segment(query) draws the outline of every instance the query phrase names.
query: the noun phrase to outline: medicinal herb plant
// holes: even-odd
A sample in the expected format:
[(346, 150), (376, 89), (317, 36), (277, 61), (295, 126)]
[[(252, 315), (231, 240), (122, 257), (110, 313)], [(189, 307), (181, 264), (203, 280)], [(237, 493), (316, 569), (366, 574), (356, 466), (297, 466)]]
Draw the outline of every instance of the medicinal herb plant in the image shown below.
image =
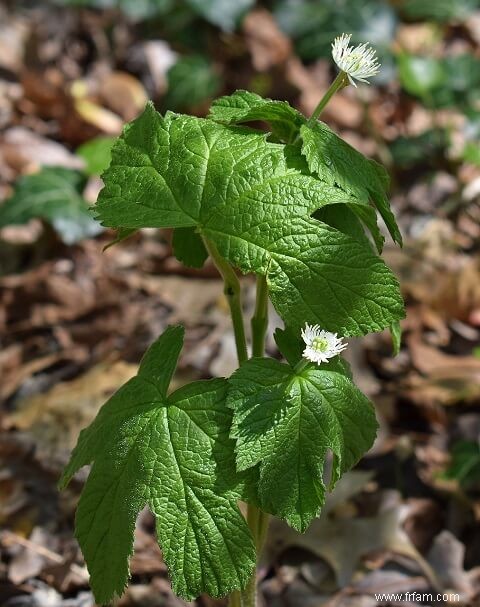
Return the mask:
[[(215, 597), (230, 594), (230, 605), (252, 607), (255, 603), (255, 567), (267, 529), (269, 515), (277, 516), (302, 533), (320, 512), (325, 498), (324, 467), (330, 453), (332, 460), (328, 489), (373, 445), (377, 426), (373, 406), (354, 384), (347, 364), (339, 355), (346, 348), (345, 338), (390, 328), (397, 349), (400, 337), (399, 322), (404, 313), (398, 282), (380, 257), (384, 238), (376, 223), (379, 212), (395, 242), (402, 241), (387, 199), (388, 176), (382, 167), (352, 148), (317, 118), (334, 93), (349, 83), (376, 75), (375, 53), (365, 45), (349, 47), (350, 37), (344, 35), (333, 43), (333, 56), (341, 71), (309, 120), (289, 105), (242, 90), (214, 102), (206, 119), (168, 112), (162, 117), (150, 103), (140, 117), (128, 124), (115, 144), (95, 211), (102, 225), (118, 229), (118, 241), (140, 228), (173, 228), (174, 253), (184, 265), (200, 268), (209, 256), (222, 276), (233, 323), (239, 368), (230, 378), (195, 382), (170, 393), (168, 389), (182, 348), (184, 332), (180, 326), (169, 327), (145, 353), (136, 376), (111, 397), (88, 428), (83, 430), (61, 481), (63, 487), (81, 466), (92, 464), (76, 515), (76, 534), (87, 563), (96, 600), (102, 604), (121, 594), (128, 582), (136, 516), (147, 505), (155, 516), (158, 538), (175, 593), (190, 601), (203, 592)], [(238, 272), (256, 275), (257, 289), (249, 359)], [(286, 362), (264, 356), (269, 300), (284, 321), (284, 328), (276, 330), (275, 341)], [(267, 133), (244, 125), (260, 121), (270, 125)], [(246, 519), (239, 510), (239, 501), (249, 505)]]

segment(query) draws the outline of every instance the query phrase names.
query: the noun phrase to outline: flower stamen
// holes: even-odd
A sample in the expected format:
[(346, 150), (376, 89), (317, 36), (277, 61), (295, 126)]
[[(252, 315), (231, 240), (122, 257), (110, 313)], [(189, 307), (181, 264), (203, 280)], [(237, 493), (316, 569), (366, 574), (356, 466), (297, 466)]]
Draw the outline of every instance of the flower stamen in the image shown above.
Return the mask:
[(332, 44), (332, 56), (339, 69), (347, 75), (350, 83), (356, 87), (355, 79), (368, 84), (368, 78), (375, 76), (378, 73), (380, 66), (376, 56), (376, 51), (365, 43), (358, 45), (357, 47), (349, 46), (351, 34), (343, 34), (336, 38)]
[(304, 329), (302, 329), (301, 334), (306, 346), (303, 352), (303, 357), (308, 360), (318, 364), (323, 363), (327, 363), (329, 359), (341, 353), (348, 345), (343, 343), (343, 338), (338, 338), (336, 333), (333, 333), (320, 329), (319, 325), (310, 325), (306, 324)]

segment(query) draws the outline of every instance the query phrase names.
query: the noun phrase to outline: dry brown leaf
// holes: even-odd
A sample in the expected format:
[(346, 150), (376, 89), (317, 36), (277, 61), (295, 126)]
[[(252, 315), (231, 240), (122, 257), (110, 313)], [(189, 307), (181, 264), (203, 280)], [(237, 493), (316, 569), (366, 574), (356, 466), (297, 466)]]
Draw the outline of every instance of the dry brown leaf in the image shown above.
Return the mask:
[[(325, 603), (324, 607), (359, 607), (365, 605), (372, 605), (372, 607), (378, 607), (379, 604), (374, 596), (378, 594), (403, 594), (409, 592), (425, 592), (430, 590), (430, 586), (424, 577), (414, 575), (397, 570), (385, 570), (379, 569), (369, 573), (342, 590)], [(417, 607), (417, 603), (411, 603), (408, 601), (401, 601), (402, 607)], [(392, 606), (396, 604), (392, 602)]]
[(137, 526), (135, 531), (134, 552), (130, 562), (130, 570), (133, 575), (160, 574), (166, 575), (168, 569), (162, 559), (162, 554), (157, 541), (151, 534), (144, 531)]
[(148, 95), (142, 83), (136, 78), (129, 73), (116, 71), (109, 74), (101, 80), (98, 92), (101, 100), (114, 112), (122, 117), (125, 122), (133, 120), (144, 108), (148, 100)]
[(290, 39), (280, 30), (276, 21), (270, 13), (264, 9), (256, 9), (248, 14), (243, 21), (243, 31), (245, 35), (245, 42), (251, 54), (253, 64), (256, 70), (262, 72), (266, 71), (275, 66), (281, 65), (285, 63), (292, 53), (292, 47)]
[[(435, 574), (430, 566), (413, 545), (403, 528), (403, 523), (408, 512), (408, 506), (400, 506), (398, 493), (392, 492), (387, 495), (387, 503), (393, 501), (374, 517), (364, 518), (333, 518), (327, 506), (319, 519), (315, 519), (305, 534), (301, 535), (290, 528), (284, 523), (275, 519), (266, 544), (265, 557), (271, 563), (286, 547), (295, 546), (303, 548), (324, 559), (334, 570), (339, 587), (344, 587), (351, 581), (361, 558), (372, 552), (380, 550), (388, 551), (406, 556), (418, 564), (428, 581), (435, 587), (439, 587)], [(348, 483), (349, 475), (345, 475), (340, 482)]]
[(434, 378), (446, 378), (470, 377), (480, 379), (480, 359), (470, 356), (462, 356), (445, 354), (439, 350), (428, 345), (424, 342), (418, 334), (408, 335), (406, 339), (411, 355), (414, 366), (422, 373)]
[[(331, 83), (330, 70), (330, 65), (328, 61), (320, 60), (307, 68), (297, 57), (293, 56), (288, 60), (286, 68), (286, 79), (300, 91), (300, 95), (298, 103), (300, 109), (306, 116), (311, 115)], [(363, 120), (364, 113), (361, 103), (355, 98), (340, 91), (332, 100), (326, 108), (323, 115), (326, 121), (333, 121), (341, 127), (350, 128), (357, 128)]]
[(0, 141), (0, 152), (5, 162), (17, 172), (22, 173), (29, 173), (38, 171), (41, 166), (60, 166), (75, 169), (83, 169), (84, 161), (69, 151), (66, 147), (59, 143), (38, 134), (29, 129), (19, 126), (8, 129), (3, 135)]
[(120, 361), (113, 363), (103, 363), (93, 368), (75, 380), (59, 383), (47, 392), (19, 402), (14, 412), (5, 417), (4, 424), (6, 428), (15, 428), (28, 434), (36, 445), (36, 456), (47, 468), (58, 470), (64, 466), (77, 440), (79, 429), (85, 427), (93, 420), (101, 406), (118, 388), (136, 374), (137, 366)]
[(160, 577), (155, 577), (150, 584), (131, 584), (116, 604), (119, 607), (145, 606), (152, 607), (192, 607), (196, 604), (192, 602), (186, 602), (173, 594), (170, 583), (167, 579)]
[(31, 69), (22, 70), (21, 77), (21, 82), (24, 94), (22, 98), (19, 102), (20, 109), (28, 115), (33, 115), (48, 119), (59, 119), (63, 117), (69, 112), (70, 106), (67, 92), (65, 75), (53, 66), (40, 71)]
[(480, 359), (470, 356), (460, 356), (446, 354), (426, 344), (418, 334), (414, 333), (406, 338), (413, 364), (423, 377), (419, 376), (410, 378), (406, 392), (410, 399), (421, 405), (433, 405), (437, 404), (452, 405), (459, 402), (476, 403), (480, 397)]
[(425, 553), (430, 547), (434, 537), (440, 530), (443, 522), (441, 509), (433, 499), (411, 497), (407, 500), (408, 506), (408, 514), (405, 519), (404, 524), (404, 529), (415, 546), (421, 553)]
[(2, 371), (2, 381), (0, 387), (0, 400), (7, 399), (14, 394), (23, 383), (34, 375), (54, 365), (63, 362), (69, 362), (84, 363), (89, 357), (88, 351), (83, 348), (74, 347), (63, 351), (37, 357), (27, 362), (22, 362), (15, 366), (4, 370), (0, 366), (0, 371)]
[(401, 51), (405, 51), (411, 54), (431, 55), (436, 51), (441, 50), (440, 46), (441, 42), (440, 32), (437, 25), (426, 22), (424, 23), (404, 23), (399, 26), (397, 32), (395, 46)]
[(122, 130), (124, 122), (118, 115), (107, 109), (87, 99), (74, 99), (74, 108), (78, 115), (86, 122), (96, 127), (96, 128), (104, 133), (111, 135), (119, 135)]
[(25, 44), (30, 28), (30, 23), (19, 14), (15, 14), (8, 10), (6, 6), (0, 6), (0, 65), (2, 69), (7, 70), (15, 74), (19, 72), (23, 66)]
[(468, 572), (464, 570), (465, 545), (461, 542), (448, 530), (444, 530), (436, 537), (433, 545), (428, 555), (428, 560), (435, 571), (442, 585), (443, 590), (456, 591), (460, 593), (462, 601), (470, 601), (476, 597), (480, 591), (480, 582), (478, 575), (480, 571), (480, 566)]

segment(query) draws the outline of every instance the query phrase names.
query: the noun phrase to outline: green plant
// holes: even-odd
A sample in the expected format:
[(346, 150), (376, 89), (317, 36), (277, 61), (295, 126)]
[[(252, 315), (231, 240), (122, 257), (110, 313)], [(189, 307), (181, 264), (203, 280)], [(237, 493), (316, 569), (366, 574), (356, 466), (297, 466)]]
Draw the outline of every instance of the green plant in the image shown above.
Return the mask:
[(85, 238), (94, 236), (101, 232), (102, 228), (93, 218), (90, 212), (88, 203), (84, 200), (82, 195), (86, 182), (86, 176), (78, 171), (61, 167), (43, 167), (40, 172), (20, 177), (15, 184), (13, 194), (0, 207), (0, 228), (12, 225), (20, 225), (28, 223), (31, 219), (38, 218), (50, 224), (64, 243), (71, 245)]
[[(102, 224), (119, 229), (119, 239), (142, 227), (174, 227), (174, 250), (181, 262), (200, 268), (209, 255), (223, 278), (236, 341), (239, 369), (228, 379), (194, 382), (166, 396), (183, 340), (183, 329), (171, 326), (146, 352), (138, 373), (109, 400), (90, 427), (83, 431), (61, 482), (63, 487), (81, 466), (94, 462), (77, 511), (76, 533), (87, 562), (96, 599), (102, 603), (121, 593), (127, 581), (136, 514), (147, 504), (157, 518), (157, 532), (175, 592), (190, 600), (203, 591), (217, 597), (230, 593), (231, 605), (249, 607), (255, 604), (255, 565), (266, 533), (269, 514), (280, 517), (302, 532), (321, 510), (325, 497), (324, 467), (328, 452), (333, 454), (329, 488), (369, 449), (374, 440), (377, 426), (372, 405), (353, 384), (348, 364), (339, 357), (345, 346), (342, 338), (390, 328), (398, 349), (403, 303), (396, 278), (379, 257), (384, 240), (377, 225), (376, 210), (381, 214), (395, 242), (402, 242), (386, 196), (388, 178), (382, 167), (358, 153), (317, 118), (334, 92), (347, 85), (350, 78), (368, 78), (378, 70), (373, 53), (364, 47), (349, 48), (349, 37), (340, 37), (334, 45), (334, 58), (342, 70), (309, 120), (285, 102), (268, 100), (242, 90), (214, 102), (207, 120), (168, 112), (162, 118), (150, 104), (139, 118), (127, 126), (113, 148), (111, 165), (103, 175), (105, 184), (95, 209)], [(234, 268), (257, 275), (256, 307), (251, 322), (251, 359), (248, 351), (238, 275)], [(275, 332), (275, 340), (287, 363), (263, 356), (269, 299), (286, 324)], [(255, 121), (267, 122), (272, 130), (267, 133), (237, 124)], [(248, 503), (247, 521), (239, 514), (238, 500)]]
[(254, 5), (254, 0), (238, 0), (234, 3), (227, 0), (54, 0), (57, 4), (83, 7), (88, 6), (101, 9), (117, 8), (126, 14), (129, 18), (139, 21), (146, 19), (158, 17), (170, 18), (177, 13), (188, 10), (194, 15), (202, 18), (226, 31), (230, 31), (234, 29), (238, 22), (250, 7)]
[(450, 480), (456, 480), (464, 490), (478, 488), (480, 484), (480, 441), (457, 440), (452, 446), (451, 453), (451, 460), (448, 467), (440, 477)]

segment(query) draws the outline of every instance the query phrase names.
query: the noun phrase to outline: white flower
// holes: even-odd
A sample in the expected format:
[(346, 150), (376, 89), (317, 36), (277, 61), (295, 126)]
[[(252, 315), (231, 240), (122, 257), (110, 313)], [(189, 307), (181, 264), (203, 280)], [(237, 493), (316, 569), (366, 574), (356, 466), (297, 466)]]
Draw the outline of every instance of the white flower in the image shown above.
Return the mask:
[(302, 329), (301, 334), (306, 346), (303, 352), (303, 357), (318, 364), (328, 362), (329, 359), (341, 353), (348, 346), (342, 342), (342, 338), (338, 338), (336, 333), (333, 333), (320, 329), (319, 325), (310, 325), (306, 324), (304, 329)]
[(380, 66), (377, 60), (376, 51), (369, 47), (367, 43), (361, 44), (356, 47), (348, 46), (351, 38), (351, 34), (343, 34), (336, 38), (332, 44), (332, 55), (335, 62), (341, 71), (346, 73), (351, 84), (357, 86), (353, 79), (368, 83), (367, 78), (374, 76), (378, 73)]

